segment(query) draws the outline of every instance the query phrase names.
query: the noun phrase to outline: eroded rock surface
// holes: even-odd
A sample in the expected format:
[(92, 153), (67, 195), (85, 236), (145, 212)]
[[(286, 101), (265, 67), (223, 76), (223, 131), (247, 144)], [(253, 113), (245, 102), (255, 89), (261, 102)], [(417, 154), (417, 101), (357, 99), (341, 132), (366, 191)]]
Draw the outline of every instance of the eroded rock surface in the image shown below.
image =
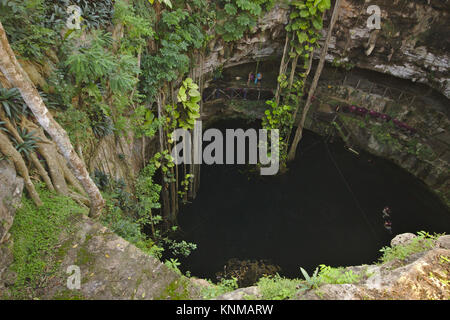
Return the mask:
[(0, 245), (8, 240), (9, 236), (8, 232), (12, 225), (17, 207), (20, 205), (24, 183), (22, 178), (16, 175), (16, 171), (13, 164), (3, 159), (0, 163)]
[[(130, 243), (118, 236), (102, 225), (86, 217), (80, 216), (70, 229), (75, 231), (71, 233), (64, 233), (61, 238), (61, 242), (58, 251), (58, 258), (61, 262), (57, 276), (49, 282), (47, 287), (41, 293), (42, 298), (49, 299), (61, 298), (66, 299), (74, 298), (87, 299), (136, 299), (140, 300), (165, 299), (195, 299), (197, 290), (189, 280), (173, 271), (156, 259), (146, 254)], [(80, 288), (72, 290), (67, 287), (67, 282), (71, 274), (65, 273), (70, 266), (80, 267), (81, 283)]]

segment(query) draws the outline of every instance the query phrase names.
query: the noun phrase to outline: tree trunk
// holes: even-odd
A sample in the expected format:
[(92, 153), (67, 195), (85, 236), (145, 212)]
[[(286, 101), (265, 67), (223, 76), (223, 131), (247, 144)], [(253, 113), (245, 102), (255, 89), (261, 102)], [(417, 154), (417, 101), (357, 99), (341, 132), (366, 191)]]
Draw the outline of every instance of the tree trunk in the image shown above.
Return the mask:
[(10, 46), (3, 26), (0, 21), (0, 70), (11, 84), (19, 90), (23, 98), (41, 126), (42, 126), (56, 144), (70, 166), (75, 176), (80, 182), (90, 199), (91, 208), (90, 213), (90, 217), (97, 217), (100, 215), (105, 203), (99, 190), (90, 177), (86, 168), (76, 153), (65, 130), (55, 121), (49, 112), (38, 92), (18, 62)]
[(325, 42), (321, 54), (319, 64), (316, 71), (311, 87), (309, 91), (307, 100), (305, 106), (303, 110), (302, 117), (299, 125), (296, 131), (295, 136), (288, 155), (288, 161), (293, 161), (295, 158), (297, 147), (302, 137), (303, 130), (305, 123), (307, 114), (310, 108), (312, 99), (323, 69), (325, 63), (325, 59), (334, 26), (337, 20), (339, 13), (340, 4), (341, 0), (336, 0), (330, 24)]

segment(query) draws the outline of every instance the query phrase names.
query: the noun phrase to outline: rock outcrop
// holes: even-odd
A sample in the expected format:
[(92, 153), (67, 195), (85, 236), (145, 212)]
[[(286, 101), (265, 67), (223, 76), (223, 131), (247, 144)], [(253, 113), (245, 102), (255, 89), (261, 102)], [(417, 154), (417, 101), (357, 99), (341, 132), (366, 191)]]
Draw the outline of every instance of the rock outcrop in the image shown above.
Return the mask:
[(24, 185), (23, 179), (17, 176), (14, 165), (6, 160), (2, 160), (0, 163), (0, 294), (9, 277), (8, 268), (13, 261), (13, 257), (11, 249), (13, 243), (10, 237), (9, 231), (13, 223), (16, 210), (21, 203), (22, 193)]
[(22, 178), (16, 175), (16, 171), (13, 164), (3, 159), (0, 163), (0, 244), (5, 243), (9, 238), (9, 234), (8, 232), (12, 225), (14, 219), (16, 208), (20, 205), (24, 183)]
[[(435, 241), (434, 246), (425, 251), (414, 253), (402, 260), (394, 259), (382, 264), (354, 266), (344, 268), (345, 273), (350, 271), (355, 275), (359, 275), (361, 280), (354, 283), (336, 284), (321, 284), (317, 289), (301, 290), (291, 299), (296, 300), (414, 300), (448, 300), (450, 296), (450, 236), (441, 236)], [(257, 298), (261, 298), (261, 293), (257, 286), (235, 290), (216, 298), (223, 300), (243, 300), (250, 296)], [(400, 235), (393, 239), (393, 245), (404, 246), (416, 236), (408, 233)], [(299, 283), (299, 288), (303, 286)]]
[[(198, 297), (198, 288), (187, 278), (170, 269), (158, 260), (143, 252), (132, 244), (117, 235), (99, 223), (85, 216), (75, 217), (70, 229), (75, 232), (63, 232), (60, 244), (57, 249), (57, 257), (59, 264), (57, 275), (49, 281), (46, 286), (38, 294), (41, 299), (77, 299), (114, 300), (129, 299), (142, 300), (165, 299), (194, 299)], [(75, 269), (80, 270), (80, 289), (74, 287), (69, 288), (67, 284)]]
[[(362, 68), (425, 84), (436, 89), (450, 99), (450, 75), (448, 69), (450, 63), (449, 50), (450, 46), (449, 39), (450, 29), (448, 22), (450, 9), (449, 4), (434, 1), (428, 2), (421, 0), (379, 0), (368, 3), (355, 0), (342, 0), (340, 15), (330, 42), (329, 51), (325, 59), (329, 62), (346, 63)], [(205, 61), (204, 72), (209, 72), (221, 66), (227, 67), (281, 56), (286, 32), (284, 28), (288, 21), (288, 8), (282, 4), (278, 4), (260, 20), (258, 26), (244, 38), (232, 43), (225, 43), (221, 38), (212, 40), (209, 46), (209, 53)], [(366, 25), (370, 15), (367, 11), (368, 5), (378, 5), (381, 10), (381, 30), (372, 30)], [(371, 52), (367, 56), (367, 49), (372, 46)], [(326, 35), (326, 27), (322, 34)], [(318, 59), (319, 52), (315, 52)]]
[(450, 255), (450, 250), (446, 249), (436, 248), (423, 254), (416, 254), (413, 261), (402, 267), (394, 268), (396, 261), (379, 266), (369, 266), (366, 271), (371, 275), (368, 279), (361, 283), (355, 284), (330, 284), (322, 286), (316, 290), (312, 290), (305, 294), (301, 293), (296, 298), (302, 300), (369, 300), (389, 300), (393, 299), (398, 300), (448, 300), (450, 296), (449, 278), (450, 266), (448, 259)]

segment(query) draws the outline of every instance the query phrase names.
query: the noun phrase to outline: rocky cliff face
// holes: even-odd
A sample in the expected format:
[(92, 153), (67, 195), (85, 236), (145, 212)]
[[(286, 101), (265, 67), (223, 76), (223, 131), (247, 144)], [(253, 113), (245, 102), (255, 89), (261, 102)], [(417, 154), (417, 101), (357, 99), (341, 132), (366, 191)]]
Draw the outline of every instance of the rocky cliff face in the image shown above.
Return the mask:
[[(448, 24), (449, 14), (449, 3), (441, 1), (402, 0), (380, 0), (361, 3), (361, 1), (351, 0), (344, 0), (338, 25), (330, 47), (329, 61), (336, 59), (351, 62), (359, 67), (389, 74), (401, 78), (426, 84), (438, 90), (448, 98), (450, 97), (450, 87), (448, 67), (450, 63), (449, 52), (450, 44), (449, 40), (450, 28)], [(378, 5), (381, 10), (381, 30), (370, 30), (367, 26), (367, 19), (369, 15), (365, 11), (369, 5)]]
[(9, 238), (9, 234), (8, 232), (12, 225), (16, 209), (20, 205), (21, 201), (22, 192), (24, 185), (23, 179), (17, 175), (13, 164), (3, 159), (0, 163), (0, 244), (5, 243)]
[(13, 223), (16, 209), (20, 204), (24, 185), (23, 179), (17, 176), (14, 165), (3, 159), (0, 163), (0, 294), (1, 292), (7, 277), (7, 269), (14, 259), (11, 251), (12, 241), (10, 237), (9, 231)]
[[(343, 0), (339, 18), (329, 46), (329, 53), (326, 58), (328, 62), (337, 61), (341, 63), (350, 63), (358, 67), (392, 75), (401, 78), (430, 85), (450, 99), (450, 78), (448, 68), (450, 61), (449, 53), (450, 43), (450, 28), (448, 24), (450, 5), (441, 1), (409, 0), (377, 0), (368, 2), (357, 0)], [(265, 17), (261, 18), (259, 25), (253, 32), (235, 43), (226, 43), (219, 39), (213, 40), (209, 45), (210, 52), (206, 60), (204, 71), (209, 72), (222, 65), (226, 67), (281, 55), (284, 43), (285, 33), (284, 27), (288, 21), (288, 9), (279, 3)], [(367, 27), (367, 21), (370, 16), (367, 12), (368, 5), (378, 5), (381, 10), (381, 30), (372, 30)], [(325, 36), (326, 29), (322, 32)]]
[[(332, 37), (326, 60), (334, 65), (368, 72), (362, 75), (352, 76), (354, 81), (330, 83), (330, 79), (322, 76), (320, 93), (322, 100), (331, 100), (337, 98), (340, 103), (356, 104), (379, 112), (395, 114), (398, 119), (420, 130), (415, 138), (401, 134), (393, 133), (394, 140), (402, 144), (403, 148), (394, 148), (388, 138), (383, 141), (375, 132), (380, 127), (374, 123), (366, 125), (354, 122), (348, 124), (360, 147), (378, 155), (388, 158), (426, 182), (429, 186), (440, 193), (443, 198), (450, 198), (448, 180), (450, 131), (448, 103), (450, 96), (449, 50), (450, 28), (448, 24), (450, 5), (441, 1), (409, 0), (384, 0), (368, 1), (343, 0), (339, 18)], [(205, 72), (209, 72), (220, 66), (229, 67), (237, 65), (281, 56), (285, 37), (284, 25), (288, 22), (288, 9), (282, 5), (278, 5), (265, 16), (252, 34), (234, 44), (228, 44), (219, 39), (211, 42), (210, 51), (205, 64)], [(381, 10), (381, 30), (372, 30), (366, 26), (370, 15), (367, 11), (368, 5), (378, 5)], [(210, 110), (206, 110), (207, 117), (226, 117), (237, 112), (222, 107), (223, 114), (218, 115)], [(320, 134), (324, 128), (309, 121), (306, 126)], [(337, 74), (342, 80), (347, 77), (347, 73)], [(321, 107), (321, 103), (316, 103), (316, 109)], [(246, 110), (240, 113), (246, 115)]]
[[(450, 295), (448, 280), (449, 279), (450, 265), (448, 258), (450, 253), (450, 236), (443, 236), (436, 240), (433, 246), (427, 250), (408, 255), (405, 259), (393, 259), (388, 262), (380, 264), (346, 267), (343, 271), (360, 277), (351, 283), (330, 284), (324, 283), (315, 288), (299, 291), (291, 300), (444, 300), (449, 299)], [(249, 296), (259, 298), (264, 298), (259, 287), (255, 286), (247, 288), (242, 288), (218, 297), (221, 300), (244, 300)], [(397, 235), (391, 242), (391, 247), (406, 247), (417, 237), (413, 234), (407, 234)], [(300, 280), (298, 288), (302, 287)]]

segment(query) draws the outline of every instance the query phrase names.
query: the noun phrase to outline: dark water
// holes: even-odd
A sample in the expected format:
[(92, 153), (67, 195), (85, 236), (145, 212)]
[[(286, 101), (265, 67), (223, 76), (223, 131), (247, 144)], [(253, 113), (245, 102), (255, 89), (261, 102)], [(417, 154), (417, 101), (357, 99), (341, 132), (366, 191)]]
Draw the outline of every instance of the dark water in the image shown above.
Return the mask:
[[(196, 200), (183, 208), (178, 217), (183, 239), (196, 243), (198, 247), (188, 258), (181, 260), (184, 271), (189, 270), (195, 276), (213, 279), (230, 258), (266, 260), (281, 267), (281, 274), (290, 277), (300, 277), (299, 266), (311, 271), (320, 264), (339, 266), (355, 265), (373, 262), (379, 258), (379, 249), (388, 244), (395, 234), (425, 230), (429, 232), (450, 232), (450, 212), (419, 180), (390, 162), (364, 153), (358, 156), (346, 150), (341, 142), (327, 143), (319, 136), (306, 131), (295, 162), (286, 175), (265, 177), (247, 174), (245, 166), (201, 166), (201, 187)], [(387, 204), (392, 210), (393, 236), (384, 229), (381, 211)], [(216, 128), (245, 128), (247, 124), (237, 121), (226, 121), (215, 125)]]

